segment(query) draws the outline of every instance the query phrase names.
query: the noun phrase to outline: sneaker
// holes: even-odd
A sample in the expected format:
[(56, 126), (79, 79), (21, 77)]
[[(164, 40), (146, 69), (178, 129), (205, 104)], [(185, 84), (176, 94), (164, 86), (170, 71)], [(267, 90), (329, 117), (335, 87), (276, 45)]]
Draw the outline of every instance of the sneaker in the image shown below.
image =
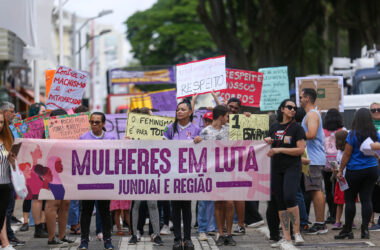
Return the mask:
[(307, 224), (305, 225), (300, 225), (300, 232), (303, 233), (307, 232), (309, 230), (309, 226)]
[(225, 237), (223, 235), (219, 235), (217, 238), (216, 242), (215, 242), (217, 246), (223, 246), (225, 242)]
[(163, 242), (160, 236), (158, 235), (152, 234), (151, 239), (151, 240), (153, 243), (153, 245), (158, 246), (162, 246), (163, 244)]
[(181, 240), (174, 240), (174, 243), (172, 249), (175, 250), (181, 250), (183, 249), (183, 245)]
[(80, 246), (77, 248), (80, 250), (87, 250), (88, 248), (88, 239), (82, 239), (81, 242)]
[(101, 231), (100, 233), (99, 233), (96, 235), (96, 239), (100, 241), (103, 240), (103, 235)]
[(9, 239), (9, 243), (13, 246), (23, 246), (25, 245), (25, 241), (19, 240), (15, 235), (14, 237)]
[(301, 235), (300, 233), (296, 233), (295, 235), (294, 233), (294, 239), (295, 237), (294, 242), (295, 240), (295, 245), (302, 245), (304, 244), (304, 240)]
[(17, 249), (13, 248), (13, 246), (9, 245), (5, 247), (0, 248), (2, 249), (5, 250), (15, 250)]
[(191, 240), (184, 240), (183, 245), (183, 249), (186, 250), (194, 250), (194, 246)]
[(332, 230), (341, 230), (342, 228), (342, 224), (340, 223), (335, 223), (332, 228)]
[(246, 226), (249, 228), (256, 228), (261, 226), (264, 225), (264, 220), (259, 221), (254, 223), (252, 223)]
[(44, 230), (42, 222), (41, 224), (35, 225), (35, 229), (34, 238), (48, 238), (48, 233)]
[(369, 231), (380, 231), (380, 224), (375, 224), (369, 228)]
[(117, 231), (115, 235), (118, 236), (125, 236), (126, 234), (122, 231)]
[(286, 241), (285, 239), (280, 239), (280, 240), (276, 242), (271, 244), (271, 247), (274, 248), (279, 248), (283, 242), (287, 242)]
[(171, 233), (170, 229), (168, 225), (163, 225), (163, 226), (160, 232), (161, 235), (170, 235)]
[(245, 228), (238, 225), (237, 225), (235, 229), (232, 234), (232, 235), (237, 236), (243, 235), (247, 232), (245, 232)]
[(68, 238), (66, 237), (68, 236), (65, 236), (61, 239), (59, 239), (63, 242), (68, 244), (72, 244), (76, 241), (71, 240)]
[(312, 227), (307, 231), (305, 233), (309, 235), (315, 235), (322, 234), (326, 234), (328, 231), (326, 224), (320, 224), (314, 223)]
[(129, 245), (136, 245), (137, 243), (137, 237), (134, 235), (132, 235), (132, 236), (128, 242)]
[(224, 244), (230, 246), (236, 246), (236, 242), (232, 237), (232, 235), (227, 235), (226, 237), (225, 235), (225, 240)]
[(11, 216), (11, 224), (23, 224), (23, 222), (18, 219), (14, 216)]
[(29, 226), (28, 223), (24, 223), (20, 228), (19, 230), (22, 232), (24, 232), (29, 230)]
[(273, 244), (271, 244), (271, 247), (274, 248), (281, 248), (283, 250), (293, 250), (298, 248), (295, 248), (291, 241), (288, 241), (284, 239), (281, 239), (281, 240)]
[(197, 238), (201, 241), (207, 241), (208, 239), (206, 233), (202, 232), (198, 235), (200, 236)]
[(114, 248), (114, 246), (113, 246), (110, 238), (104, 241), (104, 249), (107, 250), (113, 250)]
[(65, 244), (64, 242), (60, 240), (55, 237), (53, 239), (49, 241), (49, 239), (47, 244), (50, 246), (61, 246)]

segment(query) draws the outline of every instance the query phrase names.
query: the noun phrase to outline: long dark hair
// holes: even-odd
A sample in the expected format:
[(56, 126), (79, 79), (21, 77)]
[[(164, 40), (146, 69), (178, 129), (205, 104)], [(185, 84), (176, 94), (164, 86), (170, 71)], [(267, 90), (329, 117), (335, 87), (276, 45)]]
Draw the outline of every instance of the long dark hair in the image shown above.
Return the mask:
[(343, 119), (340, 113), (337, 109), (333, 108), (328, 110), (324, 119), (323, 126), (323, 128), (328, 130), (331, 131), (335, 131), (341, 128), (343, 128)]
[(365, 140), (369, 137), (374, 141), (378, 140), (377, 132), (375, 127), (369, 110), (365, 108), (358, 109), (355, 113), (352, 124), (352, 130), (351, 139), (354, 133), (355, 133), (356, 136), (359, 143), (359, 148), (362, 143)]
[(281, 109), (284, 108), (285, 108), (285, 106), (287, 102), (291, 102), (296, 103), (292, 100), (290, 99), (286, 99), (282, 101), (278, 108), (277, 112), (277, 116), (276, 118), (278, 122), (282, 122), (283, 120), (283, 114)]
[[(188, 99), (184, 99), (184, 100), (178, 103), (177, 106), (177, 110), (179, 106), (179, 105), (184, 104), (186, 104), (190, 111), (192, 111), (192, 107), (190, 101)], [(172, 135), (173, 137), (176, 132), (178, 133), (177, 128), (178, 120), (177, 116), (177, 112), (176, 110), (176, 115), (175, 120), (173, 124), (173, 131), (172, 129), (173, 133)], [(193, 120), (193, 113), (191, 113), (190, 118), (190, 122), (194, 121)]]

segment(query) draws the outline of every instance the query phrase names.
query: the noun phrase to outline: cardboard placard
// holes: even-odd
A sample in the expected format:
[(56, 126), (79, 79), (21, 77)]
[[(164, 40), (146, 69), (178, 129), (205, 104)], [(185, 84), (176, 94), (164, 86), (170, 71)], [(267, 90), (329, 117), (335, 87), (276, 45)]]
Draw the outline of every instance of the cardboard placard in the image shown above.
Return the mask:
[(20, 138), (25, 138), (40, 139), (44, 138), (44, 118), (46, 117), (46, 113), (41, 115), (33, 116), (14, 124), (14, 125), (17, 130), (19, 139)]
[(215, 91), (225, 89), (227, 88), (226, 79), (225, 56), (219, 56), (221, 57), (216, 57), (177, 65), (176, 73), (177, 89), (177, 98), (182, 98), (187, 96), (191, 96), (197, 93), (208, 93), (214, 90)]
[(344, 112), (343, 99), (344, 90), (343, 87), (343, 77), (339, 76), (325, 76), (321, 77), (296, 77), (296, 92), (297, 106), (299, 106), (299, 97), (302, 93), (302, 89), (307, 88), (312, 88), (316, 90), (317, 94), (317, 98), (315, 104), (318, 109), (322, 111), (326, 111), (332, 108), (339, 110), (340, 112)]
[(128, 113), (128, 118), (126, 132), (126, 136), (127, 136), (134, 140), (163, 140), (163, 133), (167, 125), (175, 121), (175, 119), (171, 117), (163, 117), (159, 116), (149, 115), (134, 113)]
[(239, 114), (231, 114), (229, 116), (230, 124), (229, 122), (230, 127), (229, 134), (230, 140), (262, 140), (268, 135), (269, 129), (269, 115), (264, 114), (260, 115), (254, 114), (248, 117), (242, 114), (238, 115)]
[(85, 113), (82, 113), (69, 115), (65, 115), (46, 118), (44, 120), (45, 130), (45, 134), (46, 138), (53, 139), (79, 139), (79, 137), (90, 130), (89, 118), (90, 114), (89, 112)]

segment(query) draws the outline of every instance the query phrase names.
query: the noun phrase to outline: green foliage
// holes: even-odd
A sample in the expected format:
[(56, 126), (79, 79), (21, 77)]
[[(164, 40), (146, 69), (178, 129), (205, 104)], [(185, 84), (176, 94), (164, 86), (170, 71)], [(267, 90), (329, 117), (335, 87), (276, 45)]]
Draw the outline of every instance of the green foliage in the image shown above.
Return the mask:
[(170, 65), (208, 57), (216, 55), (216, 47), (209, 34), (200, 21), (196, 12), (197, 1), (191, 0), (159, 0), (149, 9), (141, 12), (137, 12), (126, 21), (127, 29), (127, 37), (131, 44), (134, 57), (140, 61), (142, 65), (158, 65), (165, 64)]

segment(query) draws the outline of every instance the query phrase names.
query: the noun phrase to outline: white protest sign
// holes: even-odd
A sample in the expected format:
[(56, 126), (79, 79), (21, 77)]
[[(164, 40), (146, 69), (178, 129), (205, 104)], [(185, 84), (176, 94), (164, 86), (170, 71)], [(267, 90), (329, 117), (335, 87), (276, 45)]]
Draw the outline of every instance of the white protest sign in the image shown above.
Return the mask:
[(69, 67), (62, 66), (58, 66), (54, 76), (52, 84), (46, 104), (47, 108), (52, 110), (59, 109), (71, 109), (77, 107), (81, 104), (81, 100), (89, 78), (89, 73), (73, 69)]
[(221, 57), (210, 58), (198, 61), (191, 62), (177, 65), (176, 70), (177, 94), (177, 98), (181, 98), (193, 95), (197, 93), (207, 93), (213, 91), (225, 89), (227, 88), (226, 79), (225, 56), (219, 56)]

